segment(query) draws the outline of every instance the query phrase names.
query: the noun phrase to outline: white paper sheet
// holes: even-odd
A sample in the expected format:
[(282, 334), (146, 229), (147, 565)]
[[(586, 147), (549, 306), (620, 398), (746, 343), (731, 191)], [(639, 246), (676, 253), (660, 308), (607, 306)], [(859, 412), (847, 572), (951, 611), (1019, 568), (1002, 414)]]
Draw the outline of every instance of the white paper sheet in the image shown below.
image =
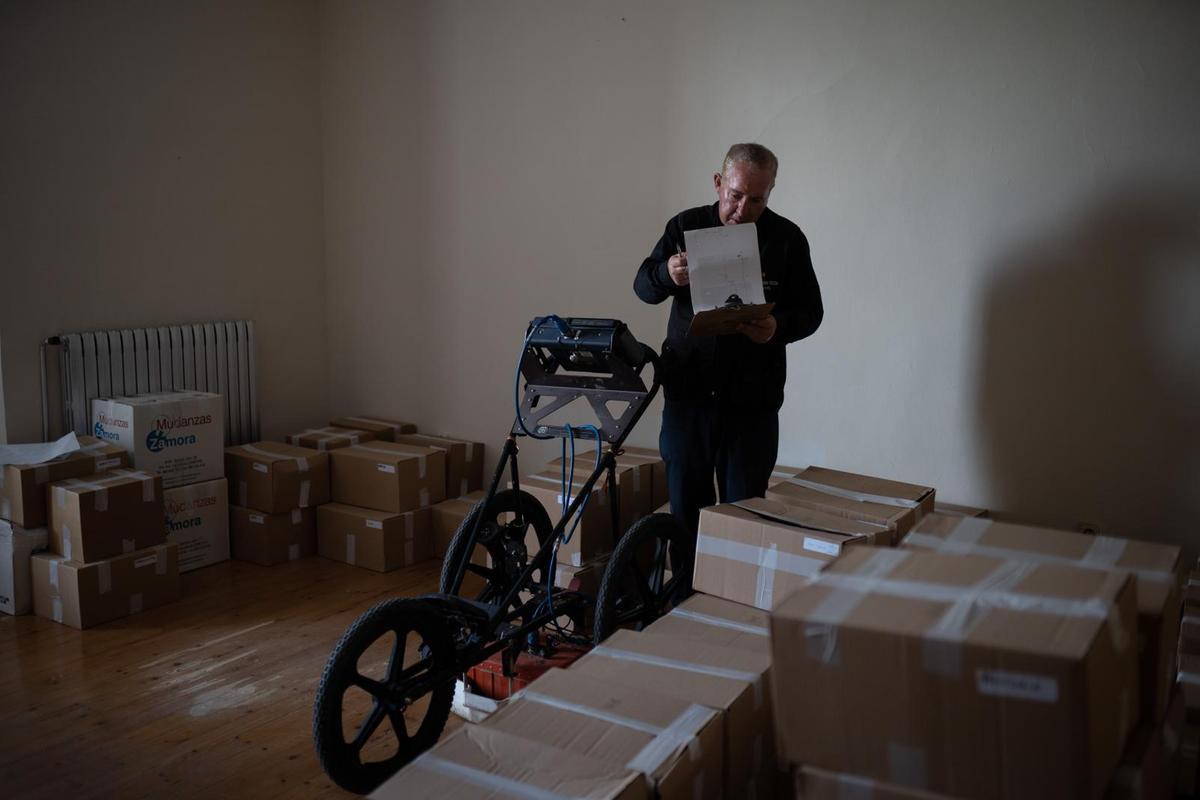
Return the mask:
[(697, 312), (718, 308), (727, 305), (731, 299), (742, 305), (765, 304), (756, 227), (753, 223), (685, 231), (689, 278), (693, 308)]
[(79, 450), (80, 446), (75, 434), (71, 432), (54, 442), (29, 444), (0, 445), (0, 466), (9, 464), (24, 465), (40, 464), (69, 453)]

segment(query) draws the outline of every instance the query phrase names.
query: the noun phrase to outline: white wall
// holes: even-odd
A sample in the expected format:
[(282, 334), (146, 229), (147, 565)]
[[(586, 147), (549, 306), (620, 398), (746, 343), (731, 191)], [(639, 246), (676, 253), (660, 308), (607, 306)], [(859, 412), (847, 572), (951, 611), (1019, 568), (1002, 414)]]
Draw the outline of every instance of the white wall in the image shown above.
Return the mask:
[(318, 10), (315, 3), (279, 2), (107, 3), (11, 2), (0, 6), (0, 312), (8, 434), (13, 441), (37, 440), (41, 434), (38, 345), (46, 336), (69, 331), (226, 319), (253, 319), (257, 326), (260, 403), (265, 435), (272, 436), (328, 419), (321, 179)]
[[(1200, 512), (1196, 403), (1200, 400), (1200, 250), (1196, 221), (1200, 204), (1199, 7), (1189, 3), (1010, 2), (702, 3), (327, 3), (322, 6), (323, 132), (333, 405), (407, 414), (425, 426), (498, 443), (511, 419), (511, 373), (525, 321), (546, 312), (616, 316), (657, 346), (668, 308), (640, 305), (631, 292), (632, 275), (671, 213), (712, 199), (710, 175), (730, 141), (759, 140), (776, 149), (783, 164), (771, 205), (807, 231), (828, 311), (816, 337), (790, 347), (788, 396), (781, 415), (783, 462), (829, 465), (933, 484), (945, 500), (980, 504), (1064, 525), (1085, 521), (1113, 531), (1179, 541)], [(635, 440), (654, 442), (658, 419), (647, 418)]]

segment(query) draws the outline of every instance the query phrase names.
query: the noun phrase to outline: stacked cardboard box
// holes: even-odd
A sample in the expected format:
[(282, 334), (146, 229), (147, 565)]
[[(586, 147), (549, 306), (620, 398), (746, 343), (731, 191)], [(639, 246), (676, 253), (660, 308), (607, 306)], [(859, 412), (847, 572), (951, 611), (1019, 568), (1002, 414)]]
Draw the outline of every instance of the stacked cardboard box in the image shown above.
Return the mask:
[(17, 615), (30, 613), (32, 606), (31, 560), (34, 553), (48, 548), (48, 487), (52, 482), (89, 475), (112, 468), (128, 466), (128, 456), (120, 447), (89, 436), (78, 436), (78, 449), (42, 463), (21, 465), (17, 464), (0, 465), (0, 612)]
[(651, 466), (651, 494), (650, 505), (651, 509), (656, 509), (669, 502), (669, 485), (667, 481), (665, 461), (657, 449), (629, 446), (625, 446), (622, 453), (618, 458), (619, 463), (638, 463)]
[(375, 439), (385, 441), (395, 441), (396, 434), (417, 433), (417, 426), (413, 423), (366, 416), (345, 416), (331, 419), (329, 425), (333, 427), (365, 431), (370, 432)]
[(825, 513), (814, 509), (762, 498), (749, 499), (702, 509), (699, 522), (693, 581), (693, 587), (698, 591), (768, 610), (852, 546), (890, 544), (891, 531), (880, 525)]
[(34, 613), (77, 628), (86, 628), (176, 600), (180, 592), (177, 545), (165, 543), (162, 477), (142, 471), (120, 469), (53, 483), (50, 487), (50, 553), (38, 553), (32, 560)]
[(794, 506), (803, 506), (834, 515), (884, 526), (892, 531), (893, 541), (897, 541), (914, 526), (922, 515), (934, 512), (935, 492), (933, 488), (811, 466), (792, 477), (767, 489), (767, 497)]
[(331, 489), (332, 503), (319, 508), (317, 523), (320, 555), (331, 559), (377, 571), (387, 571), (428, 559), (431, 554), (432, 505), (445, 499), (447, 458), (444, 450), (397, 442), (374, 440), (367, 443), (334, 449), (330, 453)]
[(375, 439), (374, 435), (368, 431), (334, 426), (328, 426), (319, 428), (310, 428), (294, 434), (290, 434), (285, 437), (288, 444), (323, 451), (333, 450), (360, 444)]
[(226, 473), (234, 494), (235, 504), (230, 506), (230, 528), (234, 558), (268, 566), (315, 555), (317, 550), (316, 507), (330, 501), (330, 456), (326, 453), (279, 443), (266, 441), (227, 448), (225, 452)]
[(395, 442), (435, 449), (443, 453), (445, 461), (445, 474), (446, 478), (443, 498), (459, 497), (482, 488), (484, 444), (450, 437), (411, 433), (404, 433), (395, 435)]
[(780, 755), (791, 765), (850, 776), (847, 786), (881, 784), (962, 798), (1096, 798), (1106, 790), (1138, 715), (1136, 582), (1130, 573), (987, 557), (890, 548), (852, 548), (770, 613), (772, 652), (776, 674), (789, 677), (775, 682), (774, 703)]
[(160, 476), (164, 487), (162, 524), (168, 541), (178, 544), (179, 571), (183, 572), (229, 560), (228, 487), (224, 478), (225, 408), (221, 395), (198, 392), (163, 392), (126, 397), (101, 398), (93, 401), (92, 417), (93, 431), (125, 449), (134, 467)]
[(1165, 718), (1176, 676), (1176, 652), (1179, 638), (1181, 552), (1179, 547), (992, 521), (984, 519), (934, 514), (923, 519), (902, 541), (902, 547), (949, 553), (969, 553), (1048, 564), (1058, 564), (1092, 569), (1127, 571), (1135, 574), (1138, 617), (1140, 695), (1142, 702), (1141, 719), (1160, 724)]
[[(557, 563), (577, 568), (589, 561), (611, 552), (614, 544), (614, 535), (610, 494), (603, 477), (594, 484), (583, 509), (572, 518), (573, 532), (565, 543), (558, 545)], [(520, 488), (537, 499), (546, 511), (552, 523), (556, 523), (562, 517), (564, 504), (569, 505), (584, 488), (591, 470), (576, 474), (567, 495), (563, 495), (563, 476), (560, 468), (551, 468), (521, 478)], [(623, 509), (627, 502), (632, 503), (632, 482), (616, 489), (621, 493), (620, 505)], [(531, 553), (537, 550), (539, 544), (531, 529), (525, 544)]]
[(476, 800), (480, 798), (542, 798), (575, 797), (593, 800), (649, 800), (652, 796), (643, 776), (630, 768), (562, 749), (491, 727), (470, 725), (459, 729), (383, 783), (369, 796), (378, 800), (422, 798), (441, 800)]

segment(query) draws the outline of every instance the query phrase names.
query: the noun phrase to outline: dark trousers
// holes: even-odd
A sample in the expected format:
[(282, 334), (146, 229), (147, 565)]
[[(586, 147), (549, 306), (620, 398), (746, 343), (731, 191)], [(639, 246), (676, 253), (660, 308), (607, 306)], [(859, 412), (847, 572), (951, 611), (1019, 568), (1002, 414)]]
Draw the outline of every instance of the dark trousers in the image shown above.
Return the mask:
[(700, 509), (716, 503), (718, 490), (720, 502), (732, 502), (764, 494), (776, 460), (778, 445), (778, 414), (775, 410), (759, 411), (732, 410), (667, 401), (664, 407), (660, 437), (660, 449), (666, 465), (672, 513), (683, 522), (690, 534), (694, 548)]

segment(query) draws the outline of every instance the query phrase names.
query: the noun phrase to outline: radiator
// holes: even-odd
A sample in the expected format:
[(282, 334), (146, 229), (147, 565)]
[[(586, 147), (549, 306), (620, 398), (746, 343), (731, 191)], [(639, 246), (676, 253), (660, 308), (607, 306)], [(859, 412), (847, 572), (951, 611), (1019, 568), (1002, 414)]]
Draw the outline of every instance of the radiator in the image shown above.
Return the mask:
[(194, 390), (221, 394), (225, 400), (227, 445), (259, 440), (253, 322), (233, 321), (64, 334), (46, 339), (42, 345), (43, 436), (49, 441), (72, 430), (80, 435), (90, 432), (91, 401), (95, 398), (169, 391)]

